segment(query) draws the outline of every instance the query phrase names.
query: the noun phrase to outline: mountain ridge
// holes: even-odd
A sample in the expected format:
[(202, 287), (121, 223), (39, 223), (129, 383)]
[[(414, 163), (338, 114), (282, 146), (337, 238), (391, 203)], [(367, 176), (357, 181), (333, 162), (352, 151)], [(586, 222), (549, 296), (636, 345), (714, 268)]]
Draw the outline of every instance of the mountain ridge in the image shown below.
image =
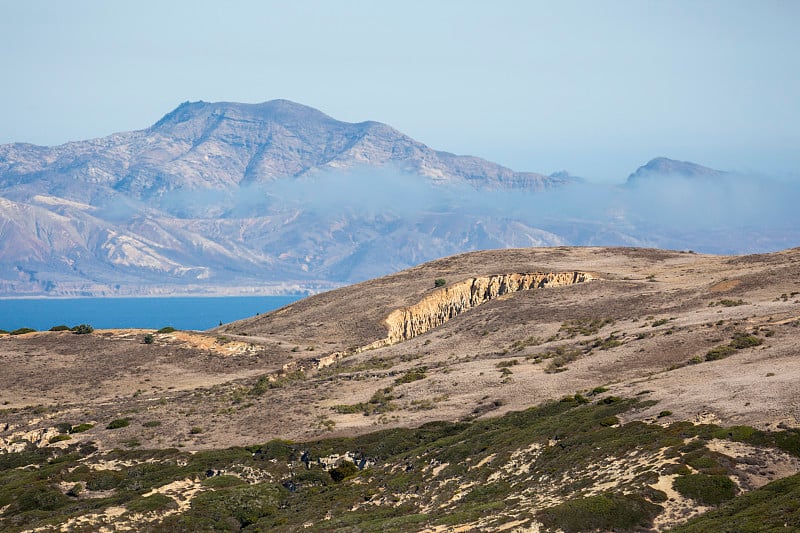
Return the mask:
[(339, 121), (313, 108), (285, 100), (274, 100), (258, 104), (244, 104), (232, 102), (184, 102), (148, 128), (115, 134), (87, 141), (75, 141), (52, 147), (23, 144), (0, 145), (0, 177), (6, 177), (2, 185), (9, 186), (8, 176), (28, 177), (33, 180), (52, 179), (67, 173), (89, 184), (105, 183), (116, 190), (134, 194), (139, 198), (156, 196), (174, 188), (202, 189), (225, 189), (234, 185), (300, 176), (314, 171), (351, 168), (357, 164), (384, 166), (391, 163), (401, 170), (437, 180), (466, 182), (475, 187), (543, 189), (568, 183), (570, 178), (545, 176), (534, 172), (518, 172), (474, 156), (461, 156), (432, 149), (385, 124), (373, 121), (350, 123)]
[[(660, 220), (651, 204), (668, 198), (669, 180), (628, 178), (641, 187), (597, 187), (562, 170), (548, 175), (516, 171), (480, 158), (436, 150), (379, 121), (341, 122), (313, 108), (282, 99), (256, 104), (229, 102), (183, 102), (148, 128), (50, 147), (19, 143), (0, 146), (0, 296), (74, 296), (172, 294), (270, 294), (291, 287), (318, 290), (379, 276), (438, 257), (482, 249), (575, 244), (649, 246), (727, 253), (769, 251), (796, 244), (797, 224), (776, 231), (723, 224), (705, 228), (669, 220), (674, 203), (666, 203)], [(679, 206), (695, 201), (693, 211), (702, 213), (706, 195), (721, 191), (721, 201), (732, 207), (743, 195), (724, 184), (704, 181), (705, 190), (694, 196), (682, 188)], [(656, 158), (631, 175), (684, 169), (706, 177), (720, 172), (696, 164)], [(738, 237), (743, 229), (753, 236), (744, 241)]]

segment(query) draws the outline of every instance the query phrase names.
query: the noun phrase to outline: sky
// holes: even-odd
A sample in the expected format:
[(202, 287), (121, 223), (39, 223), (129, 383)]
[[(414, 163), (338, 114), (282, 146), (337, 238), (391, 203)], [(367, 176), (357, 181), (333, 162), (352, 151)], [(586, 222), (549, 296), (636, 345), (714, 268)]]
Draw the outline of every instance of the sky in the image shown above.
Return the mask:
[(52, 145), (148, 127), (185, 100), (260, 102), (282, 97), (316, 108), (342, 121), (380, 120), (436, 149), (483, 157), (520, 171), (549, 173), (561, 170), (599, 182), (618, 182), (653, 157), (664, 156), (717, 168), (800, 182), (800, 3), (792, 0), (558, 1), (355, 1), (193, 1), (0, 0), (0, 143), (19, 142)]

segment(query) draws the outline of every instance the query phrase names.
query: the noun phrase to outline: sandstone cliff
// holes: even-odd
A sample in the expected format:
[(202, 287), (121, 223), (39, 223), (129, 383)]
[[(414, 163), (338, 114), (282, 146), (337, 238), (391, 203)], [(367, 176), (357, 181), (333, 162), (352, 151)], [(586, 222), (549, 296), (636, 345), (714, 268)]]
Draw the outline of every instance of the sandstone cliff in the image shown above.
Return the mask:
[(460, 314), (488, 301), (513, 292), (553, 286), (563, 286), (590, 281), (597, 278), (590, 273), (575, 271), (555, 273), (514, 273), (471, 278), (441, 289), (427, 296), (415, 305), (393, 311), (386, 319), (389, 334), (382, 344), (392, 344), (413, 338), (441, 325)]

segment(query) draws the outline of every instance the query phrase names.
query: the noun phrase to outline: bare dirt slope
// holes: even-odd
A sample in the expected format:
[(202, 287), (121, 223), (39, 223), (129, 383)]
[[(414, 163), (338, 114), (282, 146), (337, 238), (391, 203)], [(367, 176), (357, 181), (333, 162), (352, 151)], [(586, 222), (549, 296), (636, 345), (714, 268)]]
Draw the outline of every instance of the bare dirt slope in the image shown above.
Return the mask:
[[(145, 331), (107, 330), (81, 336), (63, 332), (0, 337), (1, 444), (8, 450), (22, 438), (45, 441), (57, 433), (57, 424), (95, 424), (90, 430), (72, 435), (72, 440), (94, 441), (102, 447), (179, 447), (191, 450), (264, 442), (273, 438), (304, 439), (322, 435), (348, 435), (385, 427), (417, 425), (433, 420), (456, 420), (498, 414), (605, 385), (611, 394), (659, 400), (657, 405), (632, 415), (643, 419), (690, 420), (769, 427), (800, 424), (800, 402), (796, 394), (800, 371), (800, 249), (755, 256), (730, 257), (641, 249), (609, 248), (552, 248), (477, 252), (442, 259), (386, 277), (307, 298), (275, 312), (226, 325), (206, 333), (156, 334), (154, 344), (143, 344)], [(388, 333), (386, 318), (429, 297), (434, 309), (463, 309), (447, 301), (458, 282), (506, 274), (582, 272), (596, 279), (587, 282), (514, 291), (499, 288), (475, 306), (433, 323), (432, 329), (401, 342), (380, 346)], [(114, 419), (128, 418), (128, 427), (104, 429)], [(433, 287), (438, 278), (446, 279), (445, 287)]]

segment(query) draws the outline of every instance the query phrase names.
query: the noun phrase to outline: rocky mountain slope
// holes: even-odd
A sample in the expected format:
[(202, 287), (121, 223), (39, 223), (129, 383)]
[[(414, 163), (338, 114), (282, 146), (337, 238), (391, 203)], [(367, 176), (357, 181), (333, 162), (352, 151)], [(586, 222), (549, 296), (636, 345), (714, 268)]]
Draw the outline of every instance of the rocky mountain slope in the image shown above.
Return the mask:
[(225, 325), (208, 332), (109, 330), (80, 335), (64, 331), (0, 336), (0, 399), (4, 406), (0, 436), (0, 517), (3, 530), (131, 528), (143, 531), (294, 531), (302, 528), (314, 531), (607, 531), (710, 531), (735, 527), (753, 531), (800, 527), (796, 503), (800, 493), (800, 407), (797, 396), (800, 313), (800, 250), (745, 256), (717, 256), (649, 249), (560, 247), (485, 251), (444, 258), (388, 276), (305, 298), (282, 309)]
[[(462, 249), (559, 243), (558, 237), (522, 224), (498, 223), (478, 213), (455, 217), (449, 204), (411, 218), (380, 205), (370, 208), (370, 189), (382, 190), (383, 197), (396, 201), (394, 188), (465, 187), (470, 190), (510, 190), (539, 191), (569, 184), (573, 178), (516, 172), (482, 159), (436, 151), (380, 122), (343, 123), (311, 108), (280, 99), (260, 104), (186, 102), (147, 129), (53, 147), (13, 144), (0, 146), (0, 294), (42, 294), (61, 295), (161, 293), (168, 286), (174, 292), (227, 292), (255, 286), (263, 293), (316, 288), (370, 277)], [(326, 209), (307, 203), (314, 191), (326, 186), (340, 195), (352, 196), (351, 202), (335, 202)], [(415, 208), (428, 208), (425, 201)]]
[[(193, 102), (183, 104), (147, 129), (51, 147), (18, 144), (0, 145), (0, 296), (79, 296), (189, 294), (255, 294), (314, 291), (383, 275), (436, 258), (466, 251), (511, 247), (572, 245), (637, 245), (731, 253), (776, 250), (797, 243), (799, 222), (791, 200), (797, 192), (776, 186), (742, 188), (719, 179), (708, 189), (675, 187), (668, 181), (676, 176), (718, 175), (710, 169), (659, 157), (630, 177), (642, 187), (597, 187), (561, 172), (550, 175), (514, 171), (483, 159), (437, 151), (379, 122), (344, 123), (308, 107), (283, 100), (255, 104)], [(769, 217), (751, 211), (761, 204), (769, 206)], [(643, 173), (654, 179), (633, 179)]]

